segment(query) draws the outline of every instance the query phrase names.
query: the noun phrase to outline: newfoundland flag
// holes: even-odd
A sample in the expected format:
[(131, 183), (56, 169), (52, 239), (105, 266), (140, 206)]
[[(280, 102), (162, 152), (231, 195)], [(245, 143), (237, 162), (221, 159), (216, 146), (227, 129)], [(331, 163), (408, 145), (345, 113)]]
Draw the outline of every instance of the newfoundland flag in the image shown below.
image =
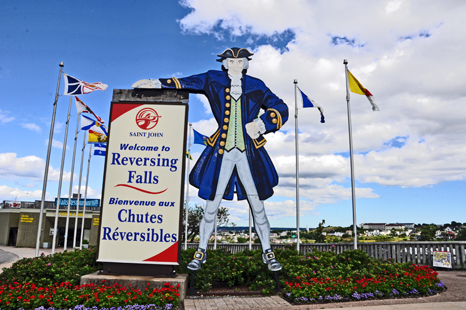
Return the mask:
[(101, 90), (105, 91), (107, 89), (108, 85), (101, 83), (102, 82), (89, 83), (79, 80), (71, 76), (64, 73), (65, 81), (65, 88), (64, 95), (76, 95), (87, 94), (92, 92), (96, 90)]
[(103, 156), (107, 155), (106, 154), (106, 143), (94, 143), (94, 155)]
[(301, 94), (298, 94), (297, 99), (298, 107), (309, 108), (310, 108), (314, 107), (318, 109), (321, 115), (321, 123), (325, 123), (325, 119), (323, 113), (323, 108), (322, 108), (317, 104), (316, 104), (314, 100), (311, 99), (300, 90), (298, 86), (299, 93)]

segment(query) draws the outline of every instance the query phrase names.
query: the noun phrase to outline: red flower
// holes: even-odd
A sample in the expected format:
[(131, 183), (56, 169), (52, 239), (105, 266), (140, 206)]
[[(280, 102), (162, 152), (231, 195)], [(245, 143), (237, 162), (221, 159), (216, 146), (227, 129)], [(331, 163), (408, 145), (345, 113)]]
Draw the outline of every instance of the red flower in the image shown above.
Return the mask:
[(298, 276), (295, 278), (299, 280), (301, 278)]

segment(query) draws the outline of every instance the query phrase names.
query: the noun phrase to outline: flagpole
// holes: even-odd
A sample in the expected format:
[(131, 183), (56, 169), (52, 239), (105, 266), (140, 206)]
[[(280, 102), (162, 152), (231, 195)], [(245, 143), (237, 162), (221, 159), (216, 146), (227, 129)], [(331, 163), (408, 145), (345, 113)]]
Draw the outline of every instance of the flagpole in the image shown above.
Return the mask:
[(215, 217), (215, 223), (214, 238), (214, 250), (216, 250), (217, 246), (217, 217)]
[(45, 166), (43, 185), (40, 210), (38, 226), (36, 244), (35, 256), (38, 257), (39, 255), (39, 251), (40, 243), (42, 228), (43, 214), (45, 202), (46, 189), (47, 185), (49, 165), (50, 161), (50, 157), (52, 144), (54, 128), (56, 112), (59, 95), (59, 90), (62, 71), (63, 71), (64, 63), (60, 61), (59, 68), (60, 66), (55, 99), (54, 99), (52, 118), (49, 136), (48, 147)]
[[(79, 119), (80, 113), (78, 113), (77, 116), (77, 123), (75, 136), (74, 141), (74, 145), (72, 161), (71, 174), (70, 179), (69, 194), (67, 210), (67, 214), (66, 221), (65, 230), (64, 251), (68, 250), (67, 249), (68, 233), (69, 223), (70, 209), (71, 205), (72, 191), (74, 172), (74, 168), (76, 151), (77, 139), (79, 131), (79, 125), (80, 121)], [(77, 225), (77, 223), (74, 224)]]
[(63, 144), (62, 159), (61, 164), (59, 181), (57, 199), (56, 211), (55, 215), (54, 224), (54, 230), (52, 246), (52, 254), (56, 253), (55, 252), (56, 240), (58, 226), (59, 210), (61, 196), (61, 192), (63, 176), (64, 167), (66, 151), (67, 140), (69, 124), (71, 107), (72, 105), (72, 96), (70, 96), (69, 105), (66, 124), (65, 135)]
[(347, 92), (346, 99), (347, 103), (348, 123), (349, 140), (350, 156), (351, 179), (352, 191), (352, 196), (353, 218), (353, 227), (354, 245), (354, 249), (357, 249), (357, 240), (356, 217), (356, 211), (355, 188), (354, 169), (353, 152), (352, 129), (351, 115), (350, 102), (350, 94), (349, 83), (348, 70), (347, 66), (348, 62), (345, 58), (343, 62), (345, 66), (346, 86), (346, 94)]
[(250, 208), (249, 211), (249, 250), (252, 250), (252, 212)]
[(187, 168), (186, 189), (186, 195), (185, 216), (185, 251), (187, 248), (188, 230), (188, 226), (189, 206), (189, 181), (190, 165), (191, 151), (190, 153), (191, 143), (191, 139), (192, 123), (189, 123), (188, 144), (188, 164)]
[[(74, 228), (73, 249), (77, 248), (76, 247), (76, 244), (77, 230), (79, 219), (80, 196), (82, 177), (82, 171), (84, 158), (84, 154), (86, 143), (86, 131), (84, 131), (83, 138), (83, 143), (81, 159), (80, 171), (79, 180), (78, 191), (78, 195), (76, 209), (75, 224)], [(82, 207), (85, 208), (85, 206)]]
[(298, 133), (298, 116), (297, 93), (297, 81), (295, 78), (294, 82), (295, 86), (295, 145), (296, 167), (296, 212), (297, 234), (297, 244), (296, 249), (299, 254), (300, 248), (300, 223), (299, 200), (299, 156)]
[(90, 145), (89, 148), (89, 154), (87, 171), (86, 182), (86, 186), (84, 198), (83, 216), (81, 233), (80, 241), (81, 240), (80, 244), (80, 248), (82, 251), (83, 238), (85, 225), (85, 216), (86, 206), (87, 194), (89, 177), (90, 163), (91, 159), (91, 155), (92, 145)]

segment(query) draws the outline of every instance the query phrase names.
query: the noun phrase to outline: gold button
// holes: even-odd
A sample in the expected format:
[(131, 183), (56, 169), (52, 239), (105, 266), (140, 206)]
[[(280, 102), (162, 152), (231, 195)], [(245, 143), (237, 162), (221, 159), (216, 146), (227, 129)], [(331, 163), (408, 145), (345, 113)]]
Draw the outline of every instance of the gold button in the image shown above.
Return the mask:
[(225, 111), (225, 115), (229, 115), (230, 113), (230, 111)]
[(171, 82), (170, 78), (169, 80), (168, 78), (167, 83), (170, 84)]
[(225, 153), (224, 152), (224, 150), (223, 149), (219, 149), (218, 153), (221, 154)]
[(226, 130), (228, 129), (228, 126), (227, 125), (223, 125), (223, 129)]
[(226, 100), (230, 100), (232, 98), (228, 95), (224, 98), (226, 98)]
[(271, 117), (275, 117), (276, 115), (273, 111), (270, 115)]
[(229, 108), (230, 107), (230, 103), (226, 103), (225, 106), (227, 108)]
[(224, 118), (224, 122), (227, 123), (229, 122), (229, 119), (228, 118)]
[(275, 125), (277, 123), (277, 119), (273, 118), (275, 119), (272, 119), (272, 121)]
[(226, 87), (225, 92), (229, 93), (227, 92), (230, 92), (230, 90), (231, 89), (227, 88)]
[(221, 136), (222, 138), (226, 138), (227, 136), (224, 132)]
[(220, 143), (220, 146), (224, 146), (225, 144), (224, 140), (223, 142), (222, 140)]

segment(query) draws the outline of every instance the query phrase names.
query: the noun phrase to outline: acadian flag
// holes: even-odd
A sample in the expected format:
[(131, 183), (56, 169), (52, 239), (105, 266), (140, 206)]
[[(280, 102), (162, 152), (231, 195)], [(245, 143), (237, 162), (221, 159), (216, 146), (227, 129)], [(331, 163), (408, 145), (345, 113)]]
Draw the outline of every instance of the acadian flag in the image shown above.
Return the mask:
[(192, 143), (196, 144), (207, 145), (207, 143), (206, 141), (208, 137), (203, 135), (195, 130), (193, 128), (194, 136), (194, 142)]
[(325, 123), (325, 119), (323, 113), (323, 108), (301, 91), (299, 87), (298, 88), (299, 92), (300, 90), (300, 95), (297, 96), (297, 100), (298, 108), (301, 107), (306, 108), (310, 108), (314, 107), (318, 109), (321, 115), (321, 123)]
[(97, 143), (95, 144), (94, 145), (94, 155), (103, 156), (107, 155), (106, 154), (106, 143)]
[(373, 96), (370, 92), (369, 90), (362, 86), (362, 84), (354, 77), (352, 73), (348, 70), (348, 74), (349, 84), (351, 92), (362, 95), (365, 95), (371, 103), (373, 112), (374, 111), (379, 111), (378, 107), (373, 100)]
[(76, 96), (75, 95), (75, 100), (77, 111), (77, 113), (90, 113), (95, 116), (98, 121), (103, 124), (105, 122), (98, 116), (85, 104)]
[(90, 83), (85, 82), (77, 79), (64, 73), (65, 81), (65, 88), (64, 95), (78, 95), (90, 93), (96, 90), (101, 90), (105, 91), (107, 88), (109, 86), (100, 82)]

